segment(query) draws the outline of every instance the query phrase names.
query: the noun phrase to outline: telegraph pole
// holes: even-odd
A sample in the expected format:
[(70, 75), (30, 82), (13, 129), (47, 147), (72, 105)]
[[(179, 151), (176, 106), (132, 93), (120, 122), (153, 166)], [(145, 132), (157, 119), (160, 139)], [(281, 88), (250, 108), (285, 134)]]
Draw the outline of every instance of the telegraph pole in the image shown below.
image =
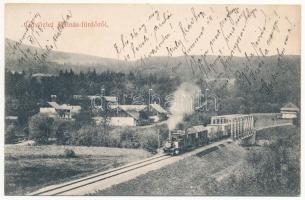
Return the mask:
[(150, 111), (151, 97), (152, 89), (150, 87), (149, 92), (149, 98), (148, 107), (148, 111)]
[(158, 152), (160, 149), (160, 131), (161, 130), (157, 129), (158, 137)]

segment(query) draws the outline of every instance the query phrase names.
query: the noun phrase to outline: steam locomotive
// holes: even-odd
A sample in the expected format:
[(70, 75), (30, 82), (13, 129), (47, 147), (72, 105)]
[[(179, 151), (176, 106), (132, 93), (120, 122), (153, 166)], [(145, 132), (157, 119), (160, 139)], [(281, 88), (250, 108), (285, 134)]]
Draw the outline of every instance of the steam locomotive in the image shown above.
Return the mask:
[(174, 131), (169, 133), (169, 137), (165, 144), (163, 149), (165, 153), (173, 155), (177, 155), (191, 149), (195, 147), (202, 146), (215, 141), (230, 137), (233, 139), (237, 139), (247, 137), (255, 132), (254, 125), (254, 119), (253, 115), (245, 114), (233, 114), (231, 115), (227, 115), (215, 116), (211, 117), (211, 124), (206, 126), (200, 125), (191, 127), (185, 130), (180, 130)]
[(169, 139), (165, 142), (163, 150), (166, 153), (172, 155), (177, 155), (196, 147), (202, 146), (224, 138), (230, 137), (231, 133), (231, 126), (227, 124), (210, 124), (207, 126), (200, 125), (191, 127), (185, 130), (177, 130), (169, 133)]

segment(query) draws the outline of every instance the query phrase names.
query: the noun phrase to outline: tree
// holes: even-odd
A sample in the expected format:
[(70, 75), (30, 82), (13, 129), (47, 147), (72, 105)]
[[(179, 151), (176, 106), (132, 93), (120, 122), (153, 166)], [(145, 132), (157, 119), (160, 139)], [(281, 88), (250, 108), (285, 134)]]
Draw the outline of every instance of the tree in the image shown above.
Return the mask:
[(158, 147), (158, 136), (155, 132), (152, 134), (142, 134), (140, 140), (141, 147), (147, 150), (152, 152), (156, 152), (156, 150)]
[(80, 128), (73, 137), (74, 142), (76, 145), (93, 146), (104, 146), (104, 143), (105, 139), (103, 134), (103, 130), (99, 127), (91, 125), (85, 125)]
[(82, 107), (81, 111), (77, 114), (76, 113), (75, 120), (75, 124), (77, 128), (79, 128), (83, 126), (92, 124), (93, 122), (92, 118), (92, 114), (89, 107), (88, 109)]
[(36, 143), (41, 144), (45, 144), (48, 142), (48, 138), (49, 138), (52, 132), (53, 128), (52, 129), (54, 120), (51, 118), (45, 115), (41, 114), (37, 114), (33, 116), (32, 116), (29, 123), (29, 127), (30, 139), (33, 139)]
[(11, 124), (7, 126), (5, 136), (5, 143), (7, 144), (11, 144), (16, 142), (17, 140), (16, 132), (18, 131), (17, 128), (17, 126), (13, 124)]
[(61, 120), (57, 120), (55, 124), (56, 124), (55, 126), (56, 128), (55, 133), (57, 141), (57, 144), (67, 144), (69, 140), (71, 137), (73, 129), (73, 122), (71, 121)]

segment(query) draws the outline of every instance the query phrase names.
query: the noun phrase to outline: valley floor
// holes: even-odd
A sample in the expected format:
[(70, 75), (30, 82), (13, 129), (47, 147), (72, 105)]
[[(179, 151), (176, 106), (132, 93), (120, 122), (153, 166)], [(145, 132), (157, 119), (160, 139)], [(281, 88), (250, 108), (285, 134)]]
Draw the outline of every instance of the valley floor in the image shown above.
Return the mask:
[[(143, 150), (137, 149), (110, 148), (106, 147), (91, 147), (69, 146), (45, 145), (39, 146), (5, 145), (5, 195), (24, 195), (45, 186), (63, 182), (76, 178), (85, 176), (97, 172), (120, 166), (124, 164), (149, 157), (151, 154)], [(75, 158), (68, 158), (64, 156), (64, 149), (70, 149), (75, 152), (76, 156)]]

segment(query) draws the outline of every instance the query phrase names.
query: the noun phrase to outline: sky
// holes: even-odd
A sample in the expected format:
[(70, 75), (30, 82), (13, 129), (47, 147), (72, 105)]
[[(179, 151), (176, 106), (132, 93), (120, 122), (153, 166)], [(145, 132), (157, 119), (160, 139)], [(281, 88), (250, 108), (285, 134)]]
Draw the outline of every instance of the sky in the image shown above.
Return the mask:
[[(133, 60), (153, 56), (180, 56), (185, 54), (200, 55), (204, 54), (215, 55), (230, 55), (234, 50), (234, 56), (244, 56), (251, 53), (256, 54), (274, 55), (283, 50), (286, 54), (300, 55), (300, 6), (268, 5), (261, 6), (211, 5), (158, 5), (144, 4), (140, 5), (102, 4), (6, 4), (5, 11), (5, 37), (13, 40), (20, 41), (25, 44), (46, 48), (52, 44), (52, 50), (85, 54), (109, 58), (116, 58), (124, 60)], [(57, 27), (58, 22), (67, 21), (67, 26), (60, 31)], [(31, 20), (37, 26), (27, 31), (28, 24)], [(87, 27), (85, 23), (95, 23), (94, 27)], [(45, 25), (41, 28), (37, 28), (38, 25)], [(249, 14), (248, 19), (244, 16)]]

